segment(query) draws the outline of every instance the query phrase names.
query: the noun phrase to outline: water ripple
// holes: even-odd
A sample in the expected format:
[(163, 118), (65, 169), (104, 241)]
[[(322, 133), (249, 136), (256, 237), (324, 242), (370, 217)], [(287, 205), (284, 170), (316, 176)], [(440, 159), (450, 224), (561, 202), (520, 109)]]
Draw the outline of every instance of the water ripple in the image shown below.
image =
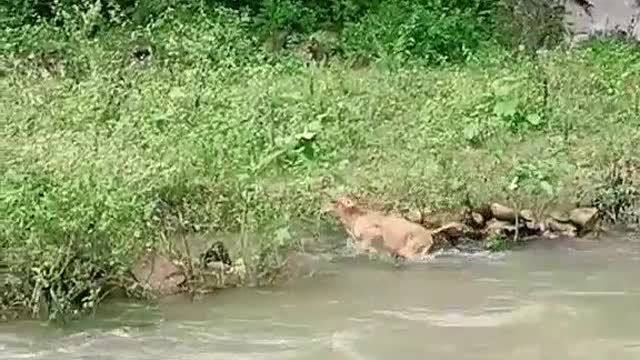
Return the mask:
[(404, 320), (425, 322), (432, 326), (441, 327), (498, 327), (516, 323), (531, 322), (535, 322), (541, 320), (545, 309), (543, 305), (539, 304), (530, 304), (518, 308), (510, 307), (495, 307), (485, 308), (480, 314), (470, 314), (467, 312), (454, 312), (432, 311), (425, 309), (418, 311), (409, 311), (377, 310), (373, 312), (377, 314)]

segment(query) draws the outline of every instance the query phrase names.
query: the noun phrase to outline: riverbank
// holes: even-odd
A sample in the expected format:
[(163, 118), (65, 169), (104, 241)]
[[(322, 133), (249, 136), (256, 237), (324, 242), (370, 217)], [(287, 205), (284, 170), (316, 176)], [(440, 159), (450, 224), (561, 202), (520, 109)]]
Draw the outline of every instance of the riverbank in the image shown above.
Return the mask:
[[(208, 33), (181, 33), (175, 37), (151, 38), (149, 45), (129, 45), (126, 34), (110, 33), (97, 40), (73, 42), (73, 47), (48, 39), (38, 52), (4, 52), (0, 82), (2, 177), (0, 181), (1, 257), (5, 275), (2, 306), (9, 309), (29, 308), (35, 316), (46, 303), (50, 314), (62, 314), (98, 303), (109, 286), (133, 288), (130, 267), (146, 249), (167, 250), (177, 234), (258, 233), (227, 244), (233, 258), (243, 258), (247, 274), (261, 274), (282, 264), (282, 253), (301, 246), (298, 231), (317, 235), (321, 228), (336, 227), (331, 218), (320, 216), (320, 208), (335, 195), (351, 192), (367, 196), (393, 209), (456, 209), (469, 205), (499, 202), (515, 208), (539, 211), (596, 205), (611, 222), (637, 221), (640, 126), (640, 72), (637, 51), (629, 44), (599, 43), (579, 49), (549, 51), (537, 59), (490, 47), (463, 65), (428, 67), (415, 62), (382, 61), (359, 67), (335, 59), (326, 65), (307, 63), (295, 52), (276, 56), (263, 53), (217, 24)], [(203, 34), (219, 40), (214, 50)]]

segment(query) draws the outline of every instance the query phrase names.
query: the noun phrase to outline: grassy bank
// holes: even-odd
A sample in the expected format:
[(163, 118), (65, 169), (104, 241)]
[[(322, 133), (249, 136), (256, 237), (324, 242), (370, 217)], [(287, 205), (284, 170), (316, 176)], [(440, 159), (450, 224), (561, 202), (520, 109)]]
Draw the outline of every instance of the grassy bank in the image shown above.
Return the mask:
[[(338, 59), (323, 67), (309, 66), (294, 52), (276, 56), (262, 51), (257, 40), (240, 31), (242, 19), (230, 17), (223, 21), (200, 21), (201, 27), (176, 27), (168, 21), (135, 33), (115, 28), (94, 38), (62, 36), (43, 27), (4, 32), (16, 46), (3, 50), (0, 83), (0, 242), (0, 264), (4, 271), (2, 307), (38, 309), (40, 304), (49, 304), (53, 313), (67, 313), (80, 300), (87, 308), (94, 305), (108, 285), (128, 283), (127, 269), (144, 248), (165, 247), (164, 239), (177, 231), (219, 233), (260, 233), (243, 244), (249, 254), (248, 265), (257, 273), (281, 247), (296, 246), (296, 238), (282, 235), (295, 224), (309, 230), (332, 220), (318, 215), (331, 194), (352, 191), (404, 206), (445, 208), (489, 201), (539, 208), (579, 202), (598, 205), (616, 219), (628, 213), (638, 179), (630, 170), (640, 159), (640, 72), (638, 51), (629, 45), (602, 43), (571, 51), (552, 51), (537, 59), (491, 47), (475, 53), (465, 64), (425, 67), (423, 62), (389, 57), (357, 69)], [(142, 64), (131, 57), (130, 35), (144, 37), (155, 50)]]

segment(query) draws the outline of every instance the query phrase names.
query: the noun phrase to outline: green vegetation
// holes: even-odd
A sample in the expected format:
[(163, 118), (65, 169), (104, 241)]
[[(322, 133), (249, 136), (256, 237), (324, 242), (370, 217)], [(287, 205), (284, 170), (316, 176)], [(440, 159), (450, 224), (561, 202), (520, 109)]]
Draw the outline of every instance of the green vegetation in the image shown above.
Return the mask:
[(491, 251), (498, 252), (507, 250), (509, 247), (509, 239), (506, 237), (502, 235), (494, 235), (487, 239), (487, 241), (485, 247)]
[[(248, 268), (257, 275), (280, 263), (282, 252), (298, 245), (296, 230), (314, 231), (332, 219), (320, 217), (320, 209), (332, 193), (354, 191), (386, 202), (439, 209), (492, 200), (538, 208), (569, 202), (597, 204), (614, 220), (626, 220), (637, 206), (638, 174), (632, 170), (640, 158), (640, 55), (633, 44), (601, 41), (570, 51), (555, 47), (540, 56), (531, 51), (553, 39), (534, 26), (554, 27), (552, 20), (537, 26), (532, 20), (508, 38), (496, 36), (522, 19), (501, 1), (402, 1), (380, 4), (353, 0), (317, 2), (312, 6), (293, 1), (248, 2), (235, 10), (217, 3), (171, 7), (162, 2), (109, 2), (110, 6), (94, 6), (101, 3), (62, 1), (56, 11), (29, 7), (30, 2), (14, 0), (1, 30), (0, 75), (0, 259), (2, 294), (0, 308), (30, 310), (34, 315), (45, 306), (51, 318), (94, 306), (109, 287), (129, 285), (128, 268), (144, 248), (167, 247), (167, 239), (177, 232), (261, 234), (232, 245), (232, 253), (245, 255)], [(305, 44), (315, 38), (329, 57), (325, 66), (305, 59)], [(510, 44), (525, 44), (516, 51)]]

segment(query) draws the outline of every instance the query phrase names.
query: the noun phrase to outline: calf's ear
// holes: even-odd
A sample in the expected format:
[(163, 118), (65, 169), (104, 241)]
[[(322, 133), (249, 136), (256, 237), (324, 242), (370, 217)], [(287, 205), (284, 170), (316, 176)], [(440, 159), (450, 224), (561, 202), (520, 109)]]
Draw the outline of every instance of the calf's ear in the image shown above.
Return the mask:
[(355, 204), (351, 199), (347, 198), (343, 198), (342, 200), (341, 198), (341, 202), (345, 207), (350, 208), (355, 206)]

